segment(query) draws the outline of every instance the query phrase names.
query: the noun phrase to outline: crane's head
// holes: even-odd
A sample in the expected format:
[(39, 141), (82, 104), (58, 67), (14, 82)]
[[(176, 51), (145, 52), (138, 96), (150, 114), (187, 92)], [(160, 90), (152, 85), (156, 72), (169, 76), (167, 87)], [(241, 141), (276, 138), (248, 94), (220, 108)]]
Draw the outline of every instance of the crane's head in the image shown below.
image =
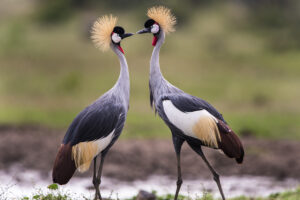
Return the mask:
[(154, 37), (153, 38), (152, 45), (155, 46), (159, 38), (160, 33), (163, 32), (167, 34), (168, 33), (173, 32), (175, 31), (174, 26), (176, 24), (176, 20), (175, 16), (171, 13), (170, 9), (167, 8), (163, 6), (158, 6), (148, 9), (147, 15), (150, 19), (147, 20), (144, 25), (145, 28), (137, 32), (139, 34), (148, 33), (152, 33)]
[(91, 37), (97, 48), (99, 48), (104, 51), (108, 49), (110, 46), (115, 47), (121, 52), (124, 54), (124, 52), (121, 46), (121, 40), (125, 38), (134, 35), (131, 33), (125, 33), (125, 29), (120, 26), (116, 26), (117, 18), (111, 15), (109, 16), (104, 16), (99, 18), (94, 24), (92, 30), (92, 37)]

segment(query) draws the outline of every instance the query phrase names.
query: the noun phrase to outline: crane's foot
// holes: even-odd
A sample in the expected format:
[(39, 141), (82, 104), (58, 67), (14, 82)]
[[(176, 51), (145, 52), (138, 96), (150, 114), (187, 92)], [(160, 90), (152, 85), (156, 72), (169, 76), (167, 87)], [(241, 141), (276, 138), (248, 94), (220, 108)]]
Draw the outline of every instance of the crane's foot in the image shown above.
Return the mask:
[(217, 184), (219, 191), (222, 197), (222, 200), (226, 200), (225, 197), (224, 192), (223, 194), (223, 190), (220, 182), (219, 175), (215, 172), (212, 174), (214, 175), (214, 179)]
[(100, 195), (100, 190), (98, 189), (96, 189), (95, 196), (94, 200), (102, 200), (101, 193)]
[(201, 148), (201, 146), (199, 147), (189, 143), (193, 150), (199, 155), (200, 155), (203, 160), (206, 164), (209, 169), (213, 175), (214, 179), (217, 184), (218, 188), (222, 198), (222, 200), (226, 200), (223, 191), (220, 181), (219, 176), (219, 174), (215, 171), (206, 158)]
[(183, 181), (182, 180), (181, 178), (177, 180), (177, 184), (176, 191), (175, 195), (174, 200), (177, 200), (178, 199), (178, 195)]
[(100, 187), (101, 180), (96, 178), (93, 178), (93, 182), (95, 190), (95, 196), (94, 200), (100, 200), (98, 199), (102, 200), (102, 198), (100, 192), (99, 185)]
[(94, 200), (99, 200), (98, 196), (99, 190), (99, 188), (95, 187), (95, 196)]

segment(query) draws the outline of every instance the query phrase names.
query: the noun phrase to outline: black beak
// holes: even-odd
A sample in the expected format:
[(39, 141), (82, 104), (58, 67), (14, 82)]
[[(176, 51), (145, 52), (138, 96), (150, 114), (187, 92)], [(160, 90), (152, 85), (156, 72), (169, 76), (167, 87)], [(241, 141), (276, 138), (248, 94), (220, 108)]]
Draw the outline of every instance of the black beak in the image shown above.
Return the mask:
[(150, 33), (151, 31), (150, 26), (149, 28), (145, 28), (137, 32), (137, 34)]
[(121, 39), (123, 39), (131, 36), (135, 34), (131, 33), (126, 33), (122, 35), (121, 34)]

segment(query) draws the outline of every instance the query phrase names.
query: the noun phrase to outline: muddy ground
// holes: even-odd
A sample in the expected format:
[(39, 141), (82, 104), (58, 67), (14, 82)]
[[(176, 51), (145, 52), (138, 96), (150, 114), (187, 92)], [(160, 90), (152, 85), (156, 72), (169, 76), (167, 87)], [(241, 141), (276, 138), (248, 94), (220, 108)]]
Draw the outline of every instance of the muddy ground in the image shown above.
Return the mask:
[[(241, 138), (245, 148), (246, 156), (242, 165), (236, 164), (234, 160), (229, 158), (215, 150), (205, 149), (205, 152), (210, 162), (222, 176), (241, 175), (247, 175), (270, 176), (280, 179), (289, 178), (295, 178), (300, 179), (300, 141), (282, 140), (261, 140), (249, 137)], [(171, 140), (165, 139), (161, 140), (155, 139), (149, 140), (121, 140), (117, 141), (108, 154), (105, 162), (103, 174), (109, 177), (130, 181), (136, 179), (144, 179), (151, 175), (167, 175), (171, 177), (176, 177), (176, 159)], [(57, 150), (64, 135), (63, 131), (52, 130), (36, 127), (22, 127), (0, 126), (0, 170), (9, 170), (11, 166), (17, 165), (22, 168), (37, 170), (41, 171), (45, 176), (49, 174), (53, 164)], [(182, 165), (183, 177), (191, 179), (210, 177), (210, 173), (199, 156), (190, 149), (187, 144), (184, 144), (182, 152)], [(91, 168), (89, 172), (79, 176), (86, 176), (91, 174)]]

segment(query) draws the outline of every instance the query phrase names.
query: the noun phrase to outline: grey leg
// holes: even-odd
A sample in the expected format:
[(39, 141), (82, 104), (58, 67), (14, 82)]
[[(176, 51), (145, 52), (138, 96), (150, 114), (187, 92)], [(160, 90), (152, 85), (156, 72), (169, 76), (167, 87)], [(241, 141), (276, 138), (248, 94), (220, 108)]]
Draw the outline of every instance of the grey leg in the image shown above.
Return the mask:
[(204, 161), (213, 175), (213, 177), (215, 181), (216, 182), (220, 193), (222, 197), (222, 200), (225, 200), (225, 198), (222, 187), (220, 182), (219, 175), (213, 168), (208, 161), (205, 156), (202, 150), (201, 145), (200, 147), (196, 146), (192, 145), (194, 144), (189, 143), (189, 144), (194, 151), (199, 155), (201, 156), (201, 157)]
[(212, 167), (202, 152), (202, 155), (200, 155), (204, 161), (205, 162), (212, 173), (214, 177), (215, 182), (216, 182), (221, 195), (223, 200), (225, 200), (225, 198), (222, 188), (219, 177), (219, 175)]
[(183, 181), (182, 180), (181, 170), (180, 155), (182, 145), (184, 141), (184, 140), (174, 134), (172, 134), (173, 136), (173, 142), (176, 153), (177, 163), (177, 184), (174, 200), (176, 200), (178, 199), (178, 195)]
[(97, 175), (96, 179), (97, 183), (97, 187), (96, 192), (97, 193), (100, 200), (102, 200), (102, 199), (99, 187), (101, 183), (102, 169), (103, 169), (104, 159), (106, 154), (102, 154), (101, 157), (101, 159)]
[(93, 179), (93, 183), (95, 190), (95, 196), (94, 200), (97, 200), (98, 199), (99, 187), (98, 182), (97, 184), (96, 174), (97, 160), (97, 155), (94, 159), (94, 164)]
[(176, 191), (175, 195), (174, 200), (177, 200), (180, 189), (183, 181), (182, 182), (181, 169), (180, 158), (180, 154), (178, 154), (176, 155), (177, 159), (177, 176), (178, 174), (177, 183)]

